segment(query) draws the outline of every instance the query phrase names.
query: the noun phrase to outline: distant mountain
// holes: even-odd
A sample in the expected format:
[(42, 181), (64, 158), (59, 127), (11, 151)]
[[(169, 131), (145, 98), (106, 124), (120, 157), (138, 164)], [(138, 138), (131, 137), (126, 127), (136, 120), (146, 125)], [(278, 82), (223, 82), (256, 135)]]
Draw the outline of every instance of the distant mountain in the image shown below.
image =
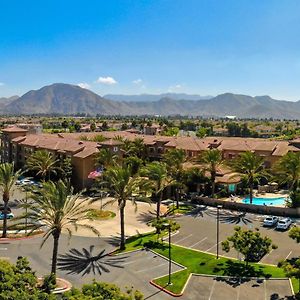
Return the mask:
[(146, 94), (132, 95), (112, 94), (108, 94), (103, 96), (104, 98), (116, 101), (133, 102), (151, 102), (158, 101), (163, 98), (169, 98), (175, 100), (206, 100), (214, 97), (212, 96), (202, 96), (194, 94), (176, 93), (164, 93), (162, 94)]
[(19, 98), (19, 96), (12, 96), (10, 97), (0, 97), (0, 111), (6, 106), (15, 100)]
[[(169, 97), (164, 97), (154, 101), (117, 101), (106, 99), (88, 90), (75, 85), (57, 83), (42, 88), (38, 90), (32, 90), (18, 98), (3, 99), (2, 104), (0, 101), (0, 113), (5, 114), (56, 114), (73, 115), (79, 113), (94, 115), (98, 114), (107, 115), (189, 115), (193, 116), (222, 117), (229, 115), (234, 115), (240, 118), (257, 118), (300, 119), (300, 101), (294, 102), (273, 99), (268, 96), (258, 96), (254, 97), (229, 93), (222, 94), (209, 99), (195, 100), (180, 100)], [(174, 93), (170, 95), (174, 98)]]
[(4, 113), (13, 114), (68, 114), (85, 113), (93, 115), (97, 113), (104, 114), (118, 114), (120, 108), (122, 109), (118, 103), (105, 99), (94, 93), (86, 89), (80, 88), (79, 86), (67, 84), (57, 83), (42, 88), (38, 90), (32, 90), (10, 103), (3, 109)]

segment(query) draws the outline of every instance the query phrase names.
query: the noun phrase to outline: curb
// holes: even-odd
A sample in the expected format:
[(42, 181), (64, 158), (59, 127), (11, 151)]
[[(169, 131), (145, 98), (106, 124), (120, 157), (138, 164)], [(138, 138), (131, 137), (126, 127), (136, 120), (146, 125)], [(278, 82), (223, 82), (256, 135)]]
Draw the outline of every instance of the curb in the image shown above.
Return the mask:
[(38, 233), (38, 234), (21, 237), (11, 238), (0, 238), (0, 245), (2, 242), (6, 243), (10, 241), (24, 240), (29, 239), (40, 237), (40, 236), (44, 234), (42, 233)]
[(164, 292), (174, 297), (180, 297), (184, 294), (183, 293), (177, 294), (172, 292), (157, 284), (151, 280), (152, 281), (149, 281), (150, 284)]
[(60, 288), (55, 288), (53, 292), (51, 293), (56, 294), (60, 294), (68, 291), (72, 288), (72, 284), (68, 281), (64, 279), (60, 278), (56, 278), (60, 280), (59, 281), (63, 282), (64, 286)]

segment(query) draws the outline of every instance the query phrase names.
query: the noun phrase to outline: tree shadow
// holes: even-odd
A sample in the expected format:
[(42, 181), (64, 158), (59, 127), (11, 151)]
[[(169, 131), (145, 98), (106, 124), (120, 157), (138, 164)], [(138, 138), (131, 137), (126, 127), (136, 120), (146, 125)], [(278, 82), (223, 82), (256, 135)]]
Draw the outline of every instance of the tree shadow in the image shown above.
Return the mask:
[[(259, 266), (255, 268), (251, 265), (247, 265), (243, 263), (229, 260), (224, 263), (219, 264), (217, 268), (214, 269), (215, 272), (223, 270), (223, 275), (228, 277), (218, 277), (214, 278), (218, 281), (222, 281), (225, 282), (233, 287), (236, 287), (242, 284), (250, 281), (252, 277), (259, 278), (270, 278), (271, 274), (264, 273), (263, 266)], [(255, 284), (251, 287), (258, 287), (262, 282), (263, 284), (263, 279), (257, 279)]]
[[(221, 223), (234, 224), (240, 224), (242, 223), (246, 225), (254, 223), (252, 219), (248, 217), (246, 212), (234, 212), (223, 210), (219, 212), (219, 218)], [(206, 214), (212, 217), (217, 218), (217, 210), (211, 210)]]
[(82, 276), (92, 273), (95, 274), (102, 275), (102, 273), (109, 273), (110, 271), (109, 267), (122, 268), (124, 267), (120, 264), (128, 257), (124, 256), (120, 257), (118, 256), (114, 257), (109, 255), (109, 253), (106, 253), (105, 249), (98, 254), (93, 256), (94, 245), (90, 245), (89, 249), (84, 248), (83, 247), (81, 251), (74, 248), (70, 249), (69, 252), (63, 255), (59, 255), (57, 265), (59, 269), (63, 271), (67, 271), (67, 274), (82, 274)]
[(136, 217), (139, 222), (142, 222), (147, 224), (151, 222), (155, 217), (156, 219), (156, 214), (155, 212), (148, 210), (150, 211), (141, 213)]
[(275, 293), (270, 296), (270, 300), (293, 300), (296, 299), (292, 296), (287, 296), (281, 297), (279, 294)]
[(187, 215), (192, 216), (195, 218), (198, 217), (204, 217), (204, 213), (205, 214), (209, 215), (209, 211), (207, 207), (207, 206), (200, 205), (202, 206), (198, 206), (188, 213)]

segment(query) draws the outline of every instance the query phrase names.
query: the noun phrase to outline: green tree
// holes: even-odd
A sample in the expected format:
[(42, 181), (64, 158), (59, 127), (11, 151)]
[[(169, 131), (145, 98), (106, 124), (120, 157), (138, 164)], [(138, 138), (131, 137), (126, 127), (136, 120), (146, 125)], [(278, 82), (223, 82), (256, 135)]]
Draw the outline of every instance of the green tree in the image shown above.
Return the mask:
[(211, 191), (211, 197), (213, 198), (215, 194), (215, 183), (217, 172), (217, 168), (223, 164), (222, 154), (220, 150), (216, 149), (205, 150), (199, 157), (199, 162), (204, 164), (204, 169), (207, 170), (210, 174), (210, 179), (212, 188)]
[(8, 207), (11, 193), (19, 176), (21, 175), (21, 171), (14, 172), (14, 164), (8, 163), (3, 163), (1, 164), (0, 165), (0, 191), (1, 189), (4, 204), (4, 208), (3, 212), (4, 216), (3, 221), (3, 227), (2, 238), (6, 238), (7, 236), (7, 219)]
[[(299, 258), (294, 258), (279, 262), (278, 265), (279, 267), (283, 268), (287, 276), (291, 278), (294, 277), (298, 280), (298, 285), (300, 288), (300, 258), (298, 257)], [(296, 299), (300, 299), (300, 291), (295, 291), (296, 293)]]
[(82, 290), (77, 289), (73, 288), (68, 292), (64, 293), (62, 296), (62, 300), (89, 300), (93, 299), (102, 300), (143, 300), (144, 298), (142, 293), (137, 290), (129, 289), (124, 293), (119, 287), (114, 284), (108, 283), (92, 281), (94, 282), (91, 284), (87, 284), (83, 285)]
[(43, 290), (38, 288), (37, 283), (37, 278), (35, 274), (30, 267), (27, 258), (18, 257), (16, 264), (14, 265), (5, 260), (0, 260), (0, 299), (7, 300), (13, 299), (18, 300), (56, 300), (56, 297), (52, 294), (46, 294)]
[(61, 174), (61, 179), (67, 180), (71, 179), (73, 171), (73, 169), (72, 162), (70, 157), (65, 157), (67, 158), (62, 159), (62, 161), (60, 161), (60, 165), (59, 170)]
[(74, 128), (76, 132), (80, 132), (81, 128), (81, 124), (79, 122), (75, 122), (74, 124)]
[(275, 166), (274, 169), (276, 176), (279, 181), (279, 182), (288, 184), (288, 185), (290, 192), (294, 191), (295, 193), (299, 185), (300, 175), (300, 153), (298, 152), (289, 152), (283, 156), (278, 162)]
[(90, 129), (93, 133), (96, 129), (96, 126), (95, 122), (92, 122), (90, 125)]
[(56, 175), (59, 168), (58, 169), (57, 163), (58, 165), (58, 160), (56, 160), (53, 154), (45, 150), (37, 150), (29, 156), (26, 162), (27, 169), (31, 171), (35, 172), (36, 175), (41, 177), (44, 181), (47, 177), (50, 181), (51, 174)]
[(168, 174), (166, 164), (162, 162), (158, 162), (154, 161), (156, 162), (151, 162), (147, 164), (144, 168), (142, 168), (140, 173), (141, 175), (146, 177), (151, 181), (153, 182), (153, 194), (155, 195), (155, 199), (157, 204), (156, 215), (157, 219), (161, 218), (160, 217), (160, 210), (161, 202), (163, 197), (163, 193), (165, 189), (173, 184), (173, 180), (172, 179)]
[(179, 208), (180, 194), (180, 189), (184, 188), (183, 179), (183, 164), (186, 160), (186, 155), (183, 149), (171, 149), (166, 152), (163, 156), (163, 160), (166, 164), (168, 173), (169, 175), (173, 180), (173, 186), (175, 190), (175, 194), (176, 206), (177, 210)]
[(109, 149), (103, 148), (104, 149), (100, 149), (99, 153), (97, 153), (96, 160), (96, 165), (101, 166), (105, 169), (118, 164), (118, 156)]
[(205, 184), (208, 182), (208, 178), (205, 175), (205, 170), (197, 167), (193, 167), (186, 170), (184, 170), (183, 177), (183, 182), (184, 182), (186, 186), (196, 186), (196, 192), (199, 193), (200, 191), (200, 186), (201, 184)]
[(135, 197), (144, 193), (149, 189), (149, 185), (147, 181), (144, 180), (137, 175), (133, 176), (132, 175), (130, 167), (123, 167), (117, 166), (108, 168), (104, 174), (104, 181), (106, 181), (108, 185), (110, 190), (113, 192), (114, 198), (113, 200), (107, 202), (107, 205), (117, 201), (120, 214), (120, 230), (121, 234), (120, 241), (120, 250), (125, 250), (125, 207), (128, 200), (130, 200), (137, 208), (137, 204), (135, 200)]
[(86, 228), (92, 231), (99, 236), (99, 232), (92, 226), (84, 222), (90, 220), (89, 215), (89, 209), (87, 204), (87, 200), (81, 199), (79, 202), (80, 193), (76, 194), (73, 194), (73, 189), (71, 185), (61, 180), (55, 183), (51, 181), (42, 183), (42, 187), (40, 189), (39, 194), (33, 194), (32, 197), (34, 201), (33, 205), (31, 206), (27, 217), (32, 220), (33, 226), (31, 232), (41, 227), (46, 225), (41, 248), (51, 235), (53, 239), (53, 245), (52, 260), (51, 273), (56, 274), (57, 257), (58, 253), (59, 241), (62, 231), (66, 230), (71, 238), (73, 231), (80, 227)]
[(300, 243), (300, 227), (296, 226), (292, 227), (289, 231), (289, 237), (293, 239), (298, 243)]
[(267, 174), (264, 168), (264, 162), (263, 158), (250, 151), (245, 152), (240, 154), (240, 156), (233, 160), (229, 162), (229, 165), (233, 171), (237, 173), (237, 176), (240, 176), (248, 185), (250, 189), (249, 197), (250, 199), (250, 203), (252, 204), (254, 184), (258, 182), (263, 177), (267, 178)]
[(247, 266), (250, 261), (256, 261), (260, 260), (263, 256), (271, 251), (271, 249), (275, 249), (278, 247), (272, 244), (272, 240), (268, 237), (262, 237), (258, 230), (254, 231), (250, 230), (245, 230), (238, 226), (234, 228), (234, 234), (226, 239), (226, 240), (222, 242), (222, 247), (225, 252), (229, 252), (231, 248), (233, 248), (244, 256), (244, 259)]

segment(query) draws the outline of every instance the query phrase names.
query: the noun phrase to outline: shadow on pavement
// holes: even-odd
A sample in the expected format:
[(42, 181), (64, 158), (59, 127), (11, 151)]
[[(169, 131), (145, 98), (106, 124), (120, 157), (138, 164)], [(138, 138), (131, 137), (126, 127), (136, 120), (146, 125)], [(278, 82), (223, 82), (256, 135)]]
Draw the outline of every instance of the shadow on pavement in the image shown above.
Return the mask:
[(124, 256), (120, 257), (113, 257), (111, 256), (103, 250), (97, 255), (93, 255), (94, 245), (90, 245), (89, 249), (84, 248), (83, 247), (81, 251), (74, 248), (70, 249), (69, 252), (63, 255), (59, 255), (57, 265), (59, 269), (63, 271), (67, 271), (67, 274), (82, 274), (82, 276), (92, 273), (102, 275), (102, 273), (109, 273), (111, 267), (120, 268), (124, 268), (119, 264), (128, 258)]

